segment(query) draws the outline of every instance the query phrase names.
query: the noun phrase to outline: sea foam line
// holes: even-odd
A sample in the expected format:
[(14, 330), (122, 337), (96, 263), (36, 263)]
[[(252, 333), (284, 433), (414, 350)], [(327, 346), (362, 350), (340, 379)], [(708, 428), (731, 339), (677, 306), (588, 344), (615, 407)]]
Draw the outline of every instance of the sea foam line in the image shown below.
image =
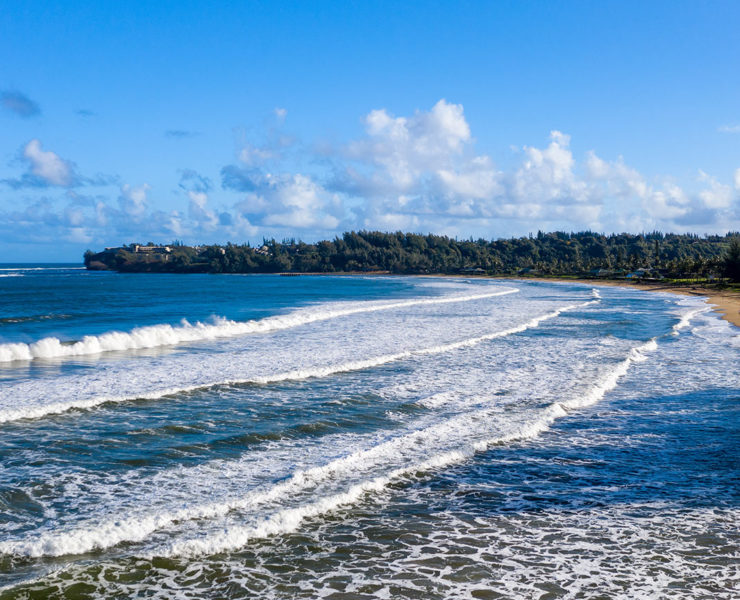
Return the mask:
[[(79, 554), (108, 548), (124, 542), (140, 542), (156, 532), (179, 522), (222, 517), (235, 510), (254, 509), (267, 504), (293, 498), (325, 482), (378, 467), (405, 455), (413, 454), (411, 465), (391, 470), (390, 474), (375, 477), (352, 486), (348, 490), (309, 504), (280, 511), (256, 527), (244, 528), (231, 543), (244, 545), (239, 540), (290, 530), (308, 516), (322, 513), (355, 501), (366, 492), (381, 489), (394, 479), (418, 471), (424, 471), (462, 461), (492, 445), (536, 436), (548, 428), (555, 419), (568, 413), (557, 403), (546, 408), (541, 416), (504, 435), (464, 445), (422, 462), (413, 459), (433, 452), (440, 442), (455, 443), (489, 423), (493, 413), (486, 409), (458, 416), (441, 423), (397, 437), (365, 450), (357, 451), (323, 465), (295, 472), (290, 478), (267, 489), (252, 492), (243, 497), (219, 502), (192, 505), (170, 512), (161, 512), (99, 522), (92, 528), (69, 529), (62, 532), (35, 532), (33, 540), (19, 540), (0, 543), (0, 554), (16, 554), (34, 557)], [(474, 345), (482, 341), (522, 331), (563, 312), (595, 303), (590, 301), (565, 307), (533, 319), (521, 326), (452, 344), (392, 355), (405, 357), (417, 354), (431, 354)], [(193, 548), (176, 545), (164, 552), (168, 555), (193, 554), (224, 551), (195, 540)], [(594, 388), (603, 396), (610, 387), (601, 383)], [(623, 374), (620, 362), (618, 379)], [(626, 361), (633, 360), (633, 352)]]
[[(646, 353), (657, 349), (657, 341), (653, 338), (648, 342), (632, 349), (626, 359), (621, 362), (586, 394), (584, 399), (576, 398), (563, 403), (554, 403), (543, 410), (540, 417), (522, 425), (506, 435), (493, 437), (471, 444), (466, 444), (460, 449), (448, 451), (421, 462), (395, 469), (388, 473), (353, 485), (346, 490), (304, 505), (281, 510), (256, 525), (234, 526), (218, 534), (184, 540), (176, 540), (148, 556), (185, 557), (208, 555), (239, 550), (253, 540), (273, 535), (289, 533), (297, 530), (305, 519), (325, 514), (355, 503), (368, 493), (380, 491), (393, 481), (405, 476), (441, 468), (465, 461), (495, 445), (535, 438), (550, 428), (554, 422), (568, 414), (566, 409), (593, 404), (603, 398), (627, 372), (633, 363), (647, 360)], [(334, 462), (354, 462), (361, 464), (369, 460), (367, 454), (375, 452), (375, 448)], [(333, 472), (332, 463), (315, 470)], [(297, 473), (294, 479), (299, 482), (306, 477), (306, 473)], [(415, 432), (409, 436), (412, 444), (417, 444), (416, 435), (421, 432)], [(430, 430), (438, 429), (435, 425)]]
[(500, 331), (442, 345), (378, 356), (373, 358), (308, 369), (296, 369), (291, 371), (258, 377), (212, 381), (188, 386), (173, 387), (123, 396), (100, 396), (78, 400), (55, 402), (42, 405), (3, 409), (0, 413), (0, 424), (25, 419), (33, 419), (66, 412), (73, 409), (90, 409), (102, 404), (124, 402), (134, 400), (155, 400), (167, 396), (201, 390), (223, 385), (246, 385), (250, 384), (263, 385), (281, 382), (325, 377), (344, 372), (358, 371), (417, 356), (438, 354), (476, 345), (486, 341), (508, 336), (536, 327), (543, 321), (555, 318), (564, 312), (586, 307), (599, 302), (599, 300), (592, 300), (585, 302), (568, 305), (546, 314), (531, 319), (523, 324)]
[[(82, 527), (63, 531), (35, 532), (33, 539), (17, 540), (0, 543), (0, 553), (34, 557), (71, 555), (106, 549), (122, 543), (143, 541), (156, 531), (187, 521), (219, 518), (238, 510), (253, 510), (272, 503), (293, 499), (316, 488), (321, 484), (376, 468), (390, 467), (389, 472), (349, 485), (346, 489), (302, 505), (280, 509), (256, 524), (233, 526), (216, 534), (185, 540), (176, 540), (145, 556), (191, 557), (238, 550), (254, 539), (295, 531), (306, 518), (318, 516), (355, 503), (368, 493), (380, 491), (393, 481), (403, 477), (460, 463), (493, 446), (537, 437), (572, 409), (596, 403), (615, 387), (633, 363), (646, 360), (647, 354), (657, 348), (656, 339), (631, 349), (627, 357), (605, 375), (583, 396), (549, 405), (536, 417), (520, 424), (506, 434), (469, 442), (464, 438), (484, 433), (493, 414), (486, 409), (455, 417), (423, 429), (410, 432), (367, 449), (354, 452), (323, 465), (295, 472), (290, 478), (265, 490), (256, 490), (236, 499), (189, 506), (170, 512), (161, 512), (99, 522), (93, 527)], [(412, 463), (396, 468), (391, 463), (406, 455)], [(420, 462), (417, 457), (433, 453), (436, 445), (438, 454)], [(450, 444), (457, 444), (458, 448), (449, 448)]]
[(49, 337), (30, 343), (12, 343), (0, 344), (0, 362), (29, 361), (36, 359), (56, 359), (98, 354), (108, 352), (151, 348), (251, 334), (263, 333), (286, 329), (321, 321), (363, 313), (368, 313), (424, 305), (434, 305), (481, 300), (516, 293), (518, 289), (512, 288), (498, 291), (461, 296), (451, 296), (439, 298), (428, 298), (385, 303), (369, 303), (358, 306), (314, 310), (304, 309), (281, 315), (243, 322), (218, 317), (211, 323), (196, 322), (191, 324), (185, 320), (178, 326), (163, 324), (140, 327), (127, 332), (113, 331), (98, 335), (89, 335), (74, 343), (62, 343), (57, 337)]
[(675, 324), (672, 328), (672, 335), (676, 336), (679, 335), (680, 330), (688, 327), (690, 323), (694, 318), (700, 314), (711, 311), (713, 309), (709, 306), (705, 306), (692, 310), (690, 310), (681, 315), (679, 322)]
[[(420, 463), (417, 456), (432, 453), (436, 446), (458, 442), (461, 437), (469, 436), (490, 422), (491, 411), (486, 409), (455, 417), (423, 429), (412, 431), (364, 450), (359, 450), (325, 464), (294, 472), (291, 477), (266, 489), (253, 491), (241, 497), (223, 501), (191, 505), (169, 512), (161, 512), (97, 521), (94, 527), (71, 528), (63, 531), (35, 532), (32, 539), (0, 542), (0, 554), (12, 554), (33, 557), (71, 555), (106, 549), (124, 542), (140, 542), (156, 531), (186, 521), (220, 518), (236, 510), (253, 510), (272, 503), (293, 499), (327, 482), (386, 466), (404, 456), (412, 458), (411, 464), (390, 469), (388, 474), (377, 476), (350, 486), (348, 491), (326, 497), (306, 505), (280, 510), (254, 530), (260, 532), (267, 522), (263, 535), (273, 534), (274, 523), (298, 525), (301, 519), (338, 506), (356, 501), (364, 492), (380, 489), (399, 476), (446, 466), (466, 459), (491, 445), (535, 436), (544, 431), (555, 418), (567, 413), (557, 405), (545, 409), (543, 416), (518, 427), (514, 431), (473, 444), (462, 442), (462, 448), (444, 451)], [(176, 543), (165, 555), (208, 553), (202, 545), (199, 552), (183, 552)], [(256, 537), (252, 528), (246, 528), (250, 533), (247, 537)], [(213, 547), (212, 552), (223, 551)]]
[(0, 271), (40, 271), (71, 270), (85, 270), (85, 267), (5, 267), (0, 269)]

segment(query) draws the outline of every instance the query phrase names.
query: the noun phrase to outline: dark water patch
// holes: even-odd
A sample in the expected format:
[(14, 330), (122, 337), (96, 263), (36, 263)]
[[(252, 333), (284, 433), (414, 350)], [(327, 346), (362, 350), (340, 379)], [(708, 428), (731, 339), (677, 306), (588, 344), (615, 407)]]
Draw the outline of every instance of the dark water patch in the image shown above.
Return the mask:
[(0, 317), (0, 326), (22, 323), (55, 320), (59, 320), (72, 318), (72, 315), (68, 314), (53, 314), (29, 315), (23, 315), (8, 317)]

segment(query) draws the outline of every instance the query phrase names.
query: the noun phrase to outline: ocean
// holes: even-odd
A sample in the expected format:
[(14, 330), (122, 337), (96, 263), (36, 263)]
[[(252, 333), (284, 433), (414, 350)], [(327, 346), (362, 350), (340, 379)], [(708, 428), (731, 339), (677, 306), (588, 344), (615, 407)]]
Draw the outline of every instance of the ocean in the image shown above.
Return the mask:
[(740, 334), (698, 298), (576, 283), (412, 277), (128, 274), (88, 272), (75, 265), (0, 265), (0, 598), (401, 598), (728, 599), (740, 597), (740, 417)]

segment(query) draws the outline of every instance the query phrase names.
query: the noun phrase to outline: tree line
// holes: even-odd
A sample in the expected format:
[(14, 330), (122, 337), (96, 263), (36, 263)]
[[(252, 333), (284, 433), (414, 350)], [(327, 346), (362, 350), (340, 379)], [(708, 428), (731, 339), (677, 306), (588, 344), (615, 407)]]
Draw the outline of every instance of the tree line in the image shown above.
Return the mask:
[(280, 242), (266, 238), (260, 247), (232, 244), (194, 247), (175, 242), (169, 245), (166, 253), (137, 253), (135, 243), (97, 253), (87, 250), (84, 258), (87, 268), (105, 268), (124, 271), (238, 273), (265, 273), (288, 272), (301, 273), (384, 272), (402, 274), (445, 274), (476, 273), (492, 275), (537, 274), (552, 276), (577, 275), (612, 276), (617, 277), (636, 273), (642, 277), (701, 278), (725, 276), (740, 280), (740, 236), (739, 232), (708, 236), (656, 232), (639, 234), (601, 234), (589, 231), (539, 233), (524, 237), (492, 240), (474, 239), (461, 240), (444, 236), (396, 232), (352, 231), (328, 240), (312, 243), (287, 239)]

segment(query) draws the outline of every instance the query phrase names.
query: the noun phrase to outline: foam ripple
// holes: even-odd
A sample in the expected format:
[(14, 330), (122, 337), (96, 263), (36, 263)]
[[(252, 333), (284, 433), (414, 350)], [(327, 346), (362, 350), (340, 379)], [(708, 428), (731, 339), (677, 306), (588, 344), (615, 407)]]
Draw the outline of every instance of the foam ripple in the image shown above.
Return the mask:
[(217, 317), (210, 323), (197, 322), (192, 324), (184, 320), (177, 326), (162, 324), (140, 327), (127, 332), (113, 331), (98, 335), (89, 335), (73, 343), (65, 343), (55, 337), (49, 337), (30, 343), (12, 343), (0, 344), (0, 362), (27, 361), (38, 359), (60, 359), (99, 354), (107, 352), (145, 349), (245, 335), (272, 332), (308, 324), (357, 314), (399, 309), (417, 306), (467, 302), (497, 297), (519, 292), (516, 288), (507, 288), (493, 292), (408, 300), (393, 302), (369, 302), (347, 306), (343, 303), (317, 309), (302, 309), (287, 314), (243, 322)]
[(362, 370), (418, 356), (439, 354), (477, 345), (483, 342), (505, 337), (537, 327), (544, 321), (552, 319), (565, 312), (587, 307), (600, 301), (593, 300), (567, 305), (548, 313), (531, 319), (523, 324), (499, 331), (446, 344), (378, 356), (371, 358), (318, 367), (303, 369), (295, 369), (290, 371), (241, 379), (218, 379), (187, 386), (172, 386), (133, 395), (111, 396), (95, 396), (77, 400), (54, 402), (46, 404), (7, 407), (0, 409), (0, 423), (9, 422), (25, 419), (41, 418), (49, 415), (62, 413), (75, 409), (90, 409), (102, 404), (123, 402), (137, 399), (154, 400), (167, 396), (195, 391), (223, 385), (244, 385), (248, 384), (265, 385), (274, 383), (332, 376), (339, 373)]
[[(185, 505), (178, 509), (97, 522), (94, 527), (85, 526), (62, 531), (36, 532), (33, 538), (0, 543), (0, 553), (38, 557), (77, 554), (109, 548), (124, 542), (142, 542), (156, 531), (176, 526), (186, 521), (219, 519), (237, 511), (252, 514), (265, 507), (274, 509), (266, 518), (252, 517), (249, 524), (229, 524), (227, 528), (216, 526), (217, 531), (191, 538), (177, 539), (144, 555), (149, 556), (198, 556), (237, 550), (253, 539), (296, 530), (304, 519), (323, 514), (357, 502), (367, 493), (379, 491), (395, 480), (464, 461), (492, 446), (537, 437), (573, 409), (598, 402), (624, 377), (632, 364), (646, 360), (648, 353), (658, 348), (657, 342), (653, 339), (631, 349), (625, 358), (600, 376), (585, 393), (563, 401), (552, 403), (533, 415), (529, 414), (513, 420), (508, 416), (503, 420), (496, 407), (489, 407), (455, 416), (418, 430), (410, 431), (366, 449), (353, 452), (322, 465), (294, 472), (287, 480), (227, 501)], [(302, 500), (297, 507), (285, 505)]]

